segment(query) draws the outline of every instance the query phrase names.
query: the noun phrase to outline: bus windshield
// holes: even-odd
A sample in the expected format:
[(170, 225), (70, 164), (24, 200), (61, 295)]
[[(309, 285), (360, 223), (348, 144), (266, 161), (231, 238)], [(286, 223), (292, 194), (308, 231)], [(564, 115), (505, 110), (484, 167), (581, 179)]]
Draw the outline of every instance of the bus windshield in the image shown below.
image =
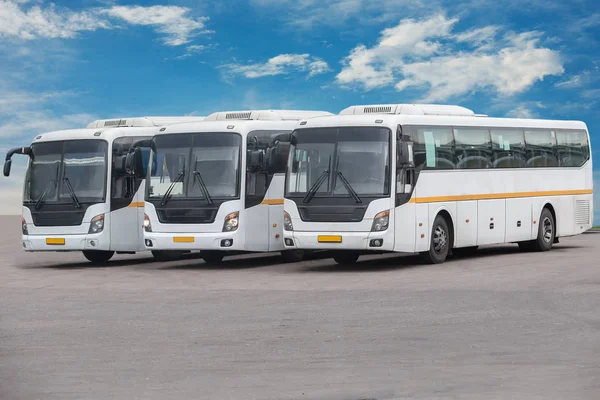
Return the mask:
[(211, 203), (213, 199), (224, 198), (229, 199), (239, 197), (239, 167), (242, 142), (240, 134), (227, 132), (228, 133), (194, 133), (157, 135), (153, 141), (153, 150), (149, 168), (149, 179), (147, 194), (147, 198), (163, 198), (163, 203), (170, 198), (195, 198), (204, 199), (207, 203)]
[(80, 203), (95, 203), (104, 202), (106, 190), (107, 162), (107, 141), (96, 139), (92, 140), (74, 140), (36, 143), (32, 145), (33, 156), (27, 172), (24, 193), (24, 203), (35, 202), (40, 209), (45, 203), (61, 204), (72, 203), (76, 205)]
[(389, 195), (390, 179), (390, 146), (391, 132), (388, 128), (374, 127), (342, 127), (338, 128), (321, 128), (301, 129), (294, 131), (295, 143), (291, 148), (286, 180), (286, 195), (299, 196), (312, 192), (309, 197), (338, 196), (352, 196), (359, 202), (362, 195), (374, 197)]

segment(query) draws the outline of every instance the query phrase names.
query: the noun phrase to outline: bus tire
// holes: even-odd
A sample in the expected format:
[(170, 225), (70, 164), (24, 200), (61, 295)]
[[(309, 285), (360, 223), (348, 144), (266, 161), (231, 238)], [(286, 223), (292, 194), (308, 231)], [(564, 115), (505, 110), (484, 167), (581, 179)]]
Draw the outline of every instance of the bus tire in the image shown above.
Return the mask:
[(444, 262), (448, 255), (451, 245), (451, 235), (448, 223), (444, 217), (438, 214), (435, 219), (432, 227), (430, 247), (429, 251), (421, 253), (423, 260), (429, 264), (439, 264)]
[(112, 258), (115, 253), (114, 251), (99, 251), (93, 250), (95, 251), (83, 251), (83, 254), (86, 259), (95, 264), (102, 264), (106, 263)]
[(352, 251), (341, 251), (334, 253), (333, 258), (335, 262), (341, 265), (350, 265), (356, 263), (360, 255), (358, 252)]
[(208, 264), (217, 264), (221, 263), (225, 255), (223, 252), (215, 251), (201, 251), (201, 257), (207, 265)]
[(556, 226), (554, 218), (552, 214), (548, 208), (543, 208), (539, 221), (538, 232), (537, 239), (533, 242), (534, 246), (534, 250), (541, 252), (551, 250), (555, 238), (556, 232)]
[(478, 248), (478, 246), (471, 246), (469, 247), (455, 248), (452, 250), (452, 254), (457, 257), (468, 257), (473, 256)]
[(304, 250), (300, 250), (297, 249), (293, 250), (285, 250), (281, 252), (281, 256), (284, 262), (286, 263), (290, 263), (301, 262), (304, 258), (305, 254)]
[(182, 253), (181, 251), (158, 250), (154, 250), (153, 249), (152, 254), (155, 260), (160, 262), (175, 261), (181, 259)]

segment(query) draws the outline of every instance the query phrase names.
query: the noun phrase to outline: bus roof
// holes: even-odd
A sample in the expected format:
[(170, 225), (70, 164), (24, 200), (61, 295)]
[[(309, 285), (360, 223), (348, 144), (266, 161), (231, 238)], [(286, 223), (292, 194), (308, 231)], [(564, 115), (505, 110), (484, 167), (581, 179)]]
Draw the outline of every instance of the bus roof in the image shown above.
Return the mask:
[(197, 122), (205, 119), (205, 117), (185, 116), (186, 117), (172, 116), (146, 116), (144, 117), (116, 118), (110, 119), (102, 119), (94, 121), (87, 125), (87, 128), (99, 128), (122, 127), (156, 127), (181, 122)]

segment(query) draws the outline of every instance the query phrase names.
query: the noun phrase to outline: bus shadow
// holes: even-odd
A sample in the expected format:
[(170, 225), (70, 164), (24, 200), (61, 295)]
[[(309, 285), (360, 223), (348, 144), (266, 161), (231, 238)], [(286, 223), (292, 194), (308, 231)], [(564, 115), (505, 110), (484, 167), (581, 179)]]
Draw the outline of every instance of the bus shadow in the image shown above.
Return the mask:
[(23, 269), (45, 269), (68, 270), (80, 270), (87, 269), (91, 270), (115, 268), (120, 267), (125, 267), (137, 265), (154, 263), (155, 261), (153, 257), (149, 257), (146, 258), (118, 260), (110, 261), (106, 263), (94, 264), (90, 262), (84, 261), (79, 262), (57, 263), (37, 265), (22, 265), (17, 267)]

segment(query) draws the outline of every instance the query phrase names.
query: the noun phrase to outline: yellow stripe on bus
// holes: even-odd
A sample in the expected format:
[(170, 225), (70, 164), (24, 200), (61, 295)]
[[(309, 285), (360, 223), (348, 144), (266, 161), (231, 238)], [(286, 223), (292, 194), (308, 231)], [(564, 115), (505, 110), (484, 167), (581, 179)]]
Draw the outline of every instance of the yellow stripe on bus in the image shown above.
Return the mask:
[(284, 204), (284, 200), (282, 199), (266, 199), (262, 201), (261, 204), (266, 205), (282, 205)]
[(517, 198), (540, 197), (553, 196), (580, 195), (593, 194), (592, 189), (587, 189), (583, 190), (564, 190), (550, 191), (528, 192), (499, 193), (487, 194), (462, 195), (446, 196), (425, 197), (411, 198), (409, 203), (430, 203), (454, 201), (483, 200)]
[(144, 206), (144, 202), (131, 202), (128, 207), (133, 208), (143, 208)]

